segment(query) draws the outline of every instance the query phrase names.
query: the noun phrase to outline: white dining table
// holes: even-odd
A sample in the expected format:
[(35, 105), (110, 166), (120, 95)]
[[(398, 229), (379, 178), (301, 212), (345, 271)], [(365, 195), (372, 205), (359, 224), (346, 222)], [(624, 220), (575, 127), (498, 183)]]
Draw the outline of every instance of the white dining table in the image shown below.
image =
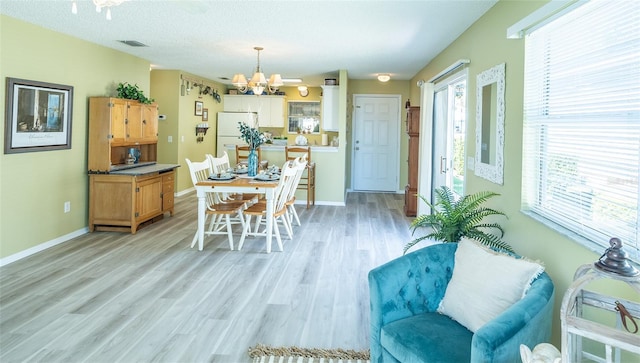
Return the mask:
[(264, 194), (266, 202), (266, 237), (267, 253), (271, 252), (273, 221), (275, 192), (278, 182), (268, 181), (259, 181), (247, 176), (239, 176), (232, 180), (228, 181), (222, 181), (210, 180), (198, 182), (195, 187), (198, 201), (198, 219), (197, 228), (198, 248), (201, 252), (203, 248), (203, 244), (205, 228), (206, 208), (206, 192), (235, 193), (241, 193)]

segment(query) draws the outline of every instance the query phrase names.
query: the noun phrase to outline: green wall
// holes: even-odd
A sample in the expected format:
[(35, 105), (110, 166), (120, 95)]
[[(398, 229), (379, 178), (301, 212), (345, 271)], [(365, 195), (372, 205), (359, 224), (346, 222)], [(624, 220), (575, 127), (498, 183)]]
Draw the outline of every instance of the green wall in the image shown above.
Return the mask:
[[(127, 82), (138, 85), (149, 96), (149, 62), (142, 59), (35, 26), (0, 14), (0, 77), (4, 83), (7, 77), (18, 78), (74, 86), (72, 124), (72, 148), (67, 150), (6, 154), (0, 155), (0, 257), (5, 257), (48, 242), (53, 243), (66, 236), (85, 232), (88, 221), (87, 133), (88, 113), (88, 97), (112, 95), (118, 82)], [(64, 201), (71, 201), (71, 212), (63, 213)], [(0, 114), (5, 115), (4, 91), (0, 105)], [(5, 130), (3, 126), (0, 130), (3, 141)]]
[[(498, 185), (481, 178), (476, 177), (471, 170), (467, 170), (466, 185), (466, 193), (470, 194), (482, 190), (490, 190), (501, 194), (493, 203), (508, 215), (508, 220), (502, 223), (506, 231), (505, 240), (510, 243), (519, 254), (542, 261), (555, 284), (556, 292), (552, 343), (560, 348), (560, 304), (564, 293), (572, 282), (574, 273), (579, 266), (592, 263), (599, 258), (600, 254), (592, 252), (566, 236), (557, 232), (520, 212), (521, 200), (523, 111), (524, 59), (524, 39), (506, 39), (506, 29), (544, 4), (546, 2), (522, 1), (500, 1), (414, 77), (411, 81), (411, 101), (415, 105), (420, 96), (420, 91), (416, 84), (417, 80), (428, 80), (460, 58), (470, 58), (468, 92), (468, 122), (466, 142), (469, 157), (475, 154), (475, 132), (476, 76), (483, 71), (497, 64), (506, 62), (506, 94), (504, 168), (504, 185)], [(610, 294), (634, 300), (638, 299), (637, 293), (623, 285), (614, 283), (597, 284), (597, 290)]]
[[(202, 161), (207, 153), (216, 155), (216, 138), (217, 112), (223, 110), (222, 103), (218, 103), (211, 95), (199, 95), (199, 88), (192, 87), (191, 91), (183, 96), (181, 95), (182, 75), (187, 79), (196, 80), (217, 90), (222, 95), (227, 88), (221, 83), (176, 70), (152, 70), (151, 75), (151, 90), (153, 96), (159, 104), (159, 113), (167, 116), (166, 120), (159, 121), (158, 162), (179, 164), (180, 166), (177, 170), (176, 192), (178, 193), (190, 190), (193, 186), (185, 160), (187, 158), (193, 161)], [(209, 128), (202, 142), (198, 142), (195, 128), (197, 124), (203, 123), (202, 116), (195, 116), (195, 101), (201, 101), (208, 112), (209, 116), (208, 120)], [(171, 137), (172, 141), (167, 140)]]

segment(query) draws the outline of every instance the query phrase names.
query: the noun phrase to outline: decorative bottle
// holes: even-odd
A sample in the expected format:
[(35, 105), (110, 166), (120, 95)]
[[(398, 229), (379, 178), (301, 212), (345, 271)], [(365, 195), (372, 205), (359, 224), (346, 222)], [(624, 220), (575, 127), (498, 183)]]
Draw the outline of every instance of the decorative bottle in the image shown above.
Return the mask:
[(258, 165), (258, 156), (256, 150), (252, 148), (249, 152), (248, 157), (248, 175), (249, 177), (253, 177), (257, 175)]

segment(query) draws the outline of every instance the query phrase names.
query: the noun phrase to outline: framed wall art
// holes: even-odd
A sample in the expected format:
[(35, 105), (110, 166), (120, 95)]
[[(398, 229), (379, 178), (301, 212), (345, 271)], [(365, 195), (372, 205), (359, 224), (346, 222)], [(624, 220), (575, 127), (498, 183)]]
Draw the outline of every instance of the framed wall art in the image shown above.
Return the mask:
[(73, 91), (72, 86), (41, 82), (7, 77), (6, 89), (5, 138), (5, 145), (4, 150), (5, 154), (66, 149), (71, 149), (71, 138)]
[(202, 121), (208, 121), (208, 109), (206, 108), (204, 108), (202, 112)]
[(203, 114), (203, 102), (201, 101), (195, 101), (195, 115), (198, 116), (202, 116)]

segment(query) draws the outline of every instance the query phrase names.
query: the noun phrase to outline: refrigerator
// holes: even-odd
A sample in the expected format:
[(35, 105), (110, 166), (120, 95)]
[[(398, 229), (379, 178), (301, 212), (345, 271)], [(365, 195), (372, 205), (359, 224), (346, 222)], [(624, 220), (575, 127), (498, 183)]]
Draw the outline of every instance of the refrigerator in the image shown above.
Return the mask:
[(221, 156), (226, 149), (225, 145), (247, 145), (240, 137), (239, 122), (244, 122), (253, 127), (258, 127), (257, 117), (257, 113), (253, 112), (218, 112), (217, 117), (217, 144), (216, 156)]

